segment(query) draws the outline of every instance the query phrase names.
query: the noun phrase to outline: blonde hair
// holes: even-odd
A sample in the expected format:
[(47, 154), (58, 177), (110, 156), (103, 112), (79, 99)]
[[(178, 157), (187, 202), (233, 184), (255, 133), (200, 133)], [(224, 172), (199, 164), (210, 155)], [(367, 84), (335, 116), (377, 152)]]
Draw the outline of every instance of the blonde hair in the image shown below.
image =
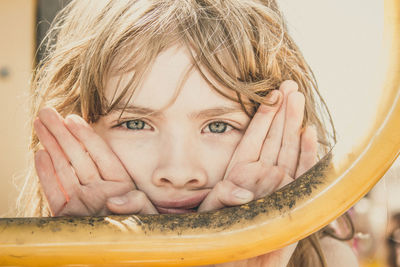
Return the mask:
[[(272, 90), (278, 89), (283, 80), (294, 80), (305, 97), (306, 101), (304, 124), (313, 124), (317, 127), (319, 141), (324, 152), (335, 139), (335, 133), (328, 110), (318, 91), (314, 76), (298, 48), (289, 35), (282, 16), (274, 0), (233, 0), (227, 1), (205, 0), (139, 0), (135, 1), (121, 0), (102, 0), (96, 1), (80, 0), (73, 1), (59, 13), (47, 37), (46, 56), (39, 64), (32, 81), (32, 123), (41, 107), (48, 106), (54, 107), (62, 116), (73, 113), (80, 115), (89, 122), (96, 122), (100, 116), (108, 113), (122, 98), (131, 96), (134, 89), (139, 86), (145, 74), (151, 66), (158, 54), (177, 42), (182, 44), (192, 52), (194, 66), (202, 73), (205, 80), (219, 93), (224, 94), (219, 88), (222, 86), (235, 92), (245, 111), (252, 117), (258, 104), (265, 102), (265, 96)], [(42, 192), (32, 164), (32, 168), (28, 174), (19, 199), (19, 214), (26, 216), (50, 216), (46, 200)], [(111, 104), (106, 101), (104, 93), (105, 82), (111, 71), (122, 72), (133, 71), (134, 75), (129, 83), (114, 99)], [(32, 156), (39, 148), (39, 141), (33, 129), (31, 135), (31, 146)], [(249, 110), (249, 102), (253, 104)]]

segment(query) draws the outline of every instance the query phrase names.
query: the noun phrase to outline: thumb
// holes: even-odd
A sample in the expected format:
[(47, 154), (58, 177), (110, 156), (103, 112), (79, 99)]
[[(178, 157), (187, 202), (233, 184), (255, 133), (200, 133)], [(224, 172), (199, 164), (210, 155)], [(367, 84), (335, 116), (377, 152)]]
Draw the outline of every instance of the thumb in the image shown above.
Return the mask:
[(223, 180), (216, 184), (216, 185), (201, 204), (198, 209), (199, 212), (205, 211), (216, 210), (228, 206), (235, 206), (244, 204), (249, 202), (254, 199), (254, 194), (246, 189), (240, 187), (228, 180)]
[(156, 214), (158, 213), (156, 209), (148, 198), (144, 192), (137, 190), (133, 190), (123, 195), (109, 198), (106, 203), (107, 208), (114, 214)]

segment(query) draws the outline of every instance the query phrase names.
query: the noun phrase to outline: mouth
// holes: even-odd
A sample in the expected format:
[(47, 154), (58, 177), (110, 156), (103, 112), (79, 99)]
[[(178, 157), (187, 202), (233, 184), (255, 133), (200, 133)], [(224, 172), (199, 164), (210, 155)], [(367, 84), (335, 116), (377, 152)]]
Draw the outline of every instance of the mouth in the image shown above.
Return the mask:
[(200, 193), (196, 195), (179, 199), (175, 200), (162, 201), (155, 203), (155, 207), (161, 215), (162, 214), (176, 214), (193, 213), (197, 212), (198, 208), (209, 192), (209, 190)]
[(196, 213), (199, 206), (197, 206), (194, 208), (189, 209), (177, 208), (168, 208), (160, 207), (156, 206), (156, 208), (160, 214), (179, 214), (192, 213)]

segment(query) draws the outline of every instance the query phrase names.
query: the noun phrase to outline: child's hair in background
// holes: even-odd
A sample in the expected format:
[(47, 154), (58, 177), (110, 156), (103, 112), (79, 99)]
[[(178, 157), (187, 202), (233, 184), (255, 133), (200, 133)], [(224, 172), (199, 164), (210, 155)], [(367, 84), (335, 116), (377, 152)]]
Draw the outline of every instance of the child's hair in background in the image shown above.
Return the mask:
[(400, 212), (397, 212), (390, 217), (390, 222), (389, 222), (391, 225), (388, 237), (387, 236), (388, 256), (388, 261), (389, 267), (395, 267), (400, 266)]
[[(299, 86), (299, 91), (304, 94), (306, 101), (304, 124), (312, 124), (316, 126), (320, 148), (320, 156), (327, 151), (335, 140), (335, 133), (330, 116), (325, 104), (318, 91), (314, 76), (298, 48), (289, 35), (281, 13), (274, 0), (234, 0), (226, 1), (204, 0), (160, 0), (152, 1), (142, 0), (132, 1), (81, 0), (73, 1), (58, 14), (47, 37), (46, 56), (39, 64), (33, 78), (31, 87), (32, 99), (31, 124), (43, 106), (53, 107), (63, 116), (73, 113), (80, 115), (89, 122), (96, 122), (100, 116), (109, 113), (122, 98), (131, 96), (135, 88), (139, 87), (143, 78), (160, 52), (174, 44), (180, 43), (192, 52), (194, 65), (202, 74), (205, 80), (218, 91), (221, 85), (235, 92), (245, 111), (252, 117), (259, 103), (264, 103), (264, 98), (271, 90), (278, 89), (283, 80), (294, 80)], [(18, 208), (19, 216), (50, 216), (46, 200), (42, 192), (32, 163), (19, 199)], [(318, 240), (321, 232), (300, 242), (288, 266), (325, 266)], [(115, 95), (113, 103), (105, 102), (104, 88), (107, 75), (132, 71), (136, 72), (129, 83), (119, 95)], [(33, 155), (39, 148), (39, 140), (32, 129), (30, 146)]]

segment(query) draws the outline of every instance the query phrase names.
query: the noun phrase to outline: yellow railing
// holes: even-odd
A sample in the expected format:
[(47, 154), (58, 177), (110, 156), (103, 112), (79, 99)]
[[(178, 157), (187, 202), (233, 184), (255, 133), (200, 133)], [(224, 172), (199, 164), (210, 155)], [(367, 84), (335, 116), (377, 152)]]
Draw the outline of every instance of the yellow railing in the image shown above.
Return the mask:
[(385, 32), (387, 55), (387, 76), (383, 87), (379, 109), (374, 118), (375, 122), (363, 140), (353, 147), (343, 147), (339, 142), (330, 153), (309, 171), (294, 182), (267, 197), (239, 207), (228, 208), (214, 212), (179, 215), (173, 214), (138, 216), (118, 216), (82, 218), (26, 218), (0, 219), (0, 264), (9, 265), (49, 266), (78, 264), (119, 266), (126, 265), (153, 266), (184, 265), (202, 265), (236, 260), (256, 256), (281, 247), (300, 239), (318, 230), (342, 214), (372, 188), (390, 166), (399, 153), (400, 147), (400, 17), (400, 0), (385, 0)]

